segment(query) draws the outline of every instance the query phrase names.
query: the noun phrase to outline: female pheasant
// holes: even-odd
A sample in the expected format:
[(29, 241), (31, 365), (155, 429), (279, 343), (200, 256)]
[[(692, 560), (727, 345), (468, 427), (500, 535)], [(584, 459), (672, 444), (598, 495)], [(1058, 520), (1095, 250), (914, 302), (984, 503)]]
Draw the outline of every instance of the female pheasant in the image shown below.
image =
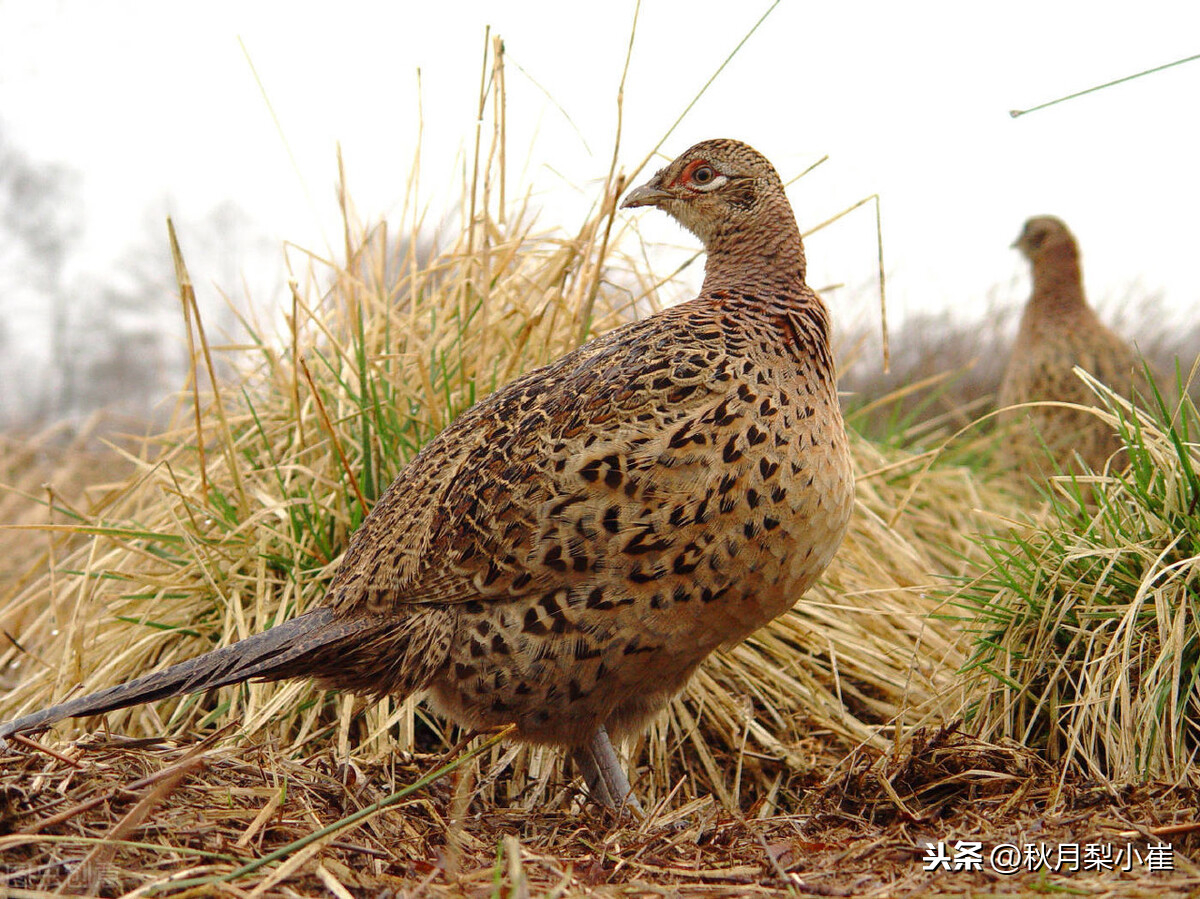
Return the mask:
[(658, 206), (695, 234), (708, 250), (702, 293), (688, 302), (611, 332), (500, 389), (461, 415), (404, 468), (354, 536), (322, 606), (276, 628), (162, 671), (0, 726), (0, 737), (75, 717), (255, 678), (312, 677), (331, 687), (377, 695), (426, 691), (435, 708), (468, 728), (513, 724), (520, 740), (562, 746), (574, 755), (595, 798), (608, 805), (636, 804), (608, 737), (637, 731), (668, 702), (712, 650), (736, 643), (791, 607), (829, 564), (847, 528), (854, 493), (851, 466), (836, 390), (825, 306), (806, 285), (804, 247), (781, 180), (767, 159), (742, 142), (714, 139), (697, 144), (626, 197), (623, 207)]
[[(1000, 408), (1023, 403), (1040, 402), (1070, 403), (1077, 407), (1100, 406), (1100, 400), (1074, 372), (1076, 365), (1120, 393), (1128, 393), (1132, 384), (1144, 392), (1147, 385), (1132, 347), (1101, 322), (1085, 298), (1076, 239), (1061, 220), (1051, 216), (1029, 218), (1014, 245), (1031, 263), (1033, 286), (998, 394)], [(1099, 471), (1123, 446), (1113, 426), (1085, 409), (1045, 404), (1006, 414), (1004, 419), (1025, 422), (1029, 428), (1016, 436), (1011, 447), (1025, 467), (1035, 466), (1044, 442), (1061, 468), (1069, 468), (1076, 454), (1094, 471)]]

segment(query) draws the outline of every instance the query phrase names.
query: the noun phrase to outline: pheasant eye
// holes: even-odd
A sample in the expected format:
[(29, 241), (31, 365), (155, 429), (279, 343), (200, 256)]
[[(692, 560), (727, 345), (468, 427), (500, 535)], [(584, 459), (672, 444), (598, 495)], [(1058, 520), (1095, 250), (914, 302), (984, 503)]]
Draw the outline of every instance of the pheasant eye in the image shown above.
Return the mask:
[(691, 178), (696, 184), (703, 185), (710, 183), (715, 177), (717, 173), (709, 166), (703, 165), (696, 168), (693, 172)]

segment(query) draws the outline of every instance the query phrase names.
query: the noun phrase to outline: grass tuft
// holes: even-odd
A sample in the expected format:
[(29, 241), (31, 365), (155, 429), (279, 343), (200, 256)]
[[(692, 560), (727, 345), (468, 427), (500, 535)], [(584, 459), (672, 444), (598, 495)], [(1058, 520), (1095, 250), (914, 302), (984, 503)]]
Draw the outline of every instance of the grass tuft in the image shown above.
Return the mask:
[(1096, 411), (1121, 434), (1129, 466), (1086, 475), (1058, 475), (1045, 486), (1049, 512), (1037, 525), (980, 536), (989, 561), (954, 597), (976, 633), (976, 645), (966, 669), (974, 681), (970, 720), (981, 736), (1013, 738), (1093, 778), (1126, 782), (1154, 778), (1196, 783), (1195, 759), (1200, 742), (1200, 623), (1200, 482), (1197, 478), (1197, 409), (1187, 396), (1173, 409), (1155, 384), (1149, 397), (1140, 398), (1152, 411), (1132, 407), (1101, 384), (1087, 378), (1108, 409)]

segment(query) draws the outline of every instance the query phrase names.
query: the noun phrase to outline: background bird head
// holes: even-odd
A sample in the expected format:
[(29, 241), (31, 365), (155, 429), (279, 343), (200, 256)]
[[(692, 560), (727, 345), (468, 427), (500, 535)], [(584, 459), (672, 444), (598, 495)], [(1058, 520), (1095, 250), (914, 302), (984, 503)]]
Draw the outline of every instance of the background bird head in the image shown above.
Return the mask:
[(1027, 220), (1020, 235), (1012, 246), (1017, 249), (1032, 263), (1055, 253), (1060, 254), (1064, 252), (1072, 256), (1076, 253), (1075, 239), (1065, 224), (1059, 219), (1053, 216), (1036, 216)]

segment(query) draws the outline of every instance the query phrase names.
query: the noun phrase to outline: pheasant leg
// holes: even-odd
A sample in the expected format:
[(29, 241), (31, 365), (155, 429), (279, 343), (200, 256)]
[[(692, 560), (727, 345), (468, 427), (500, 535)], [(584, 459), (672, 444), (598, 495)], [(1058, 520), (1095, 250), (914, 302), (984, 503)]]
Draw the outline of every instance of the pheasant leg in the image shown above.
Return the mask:
[(602, 724), (588, 744), (572, 751), (572, 758), (582, 774), (590, 796), (605, 806), (614, 809), (625, 807), (633, 809), (638, 814), (643, 814), (642, 808), (623, 769), (605, 728)]

